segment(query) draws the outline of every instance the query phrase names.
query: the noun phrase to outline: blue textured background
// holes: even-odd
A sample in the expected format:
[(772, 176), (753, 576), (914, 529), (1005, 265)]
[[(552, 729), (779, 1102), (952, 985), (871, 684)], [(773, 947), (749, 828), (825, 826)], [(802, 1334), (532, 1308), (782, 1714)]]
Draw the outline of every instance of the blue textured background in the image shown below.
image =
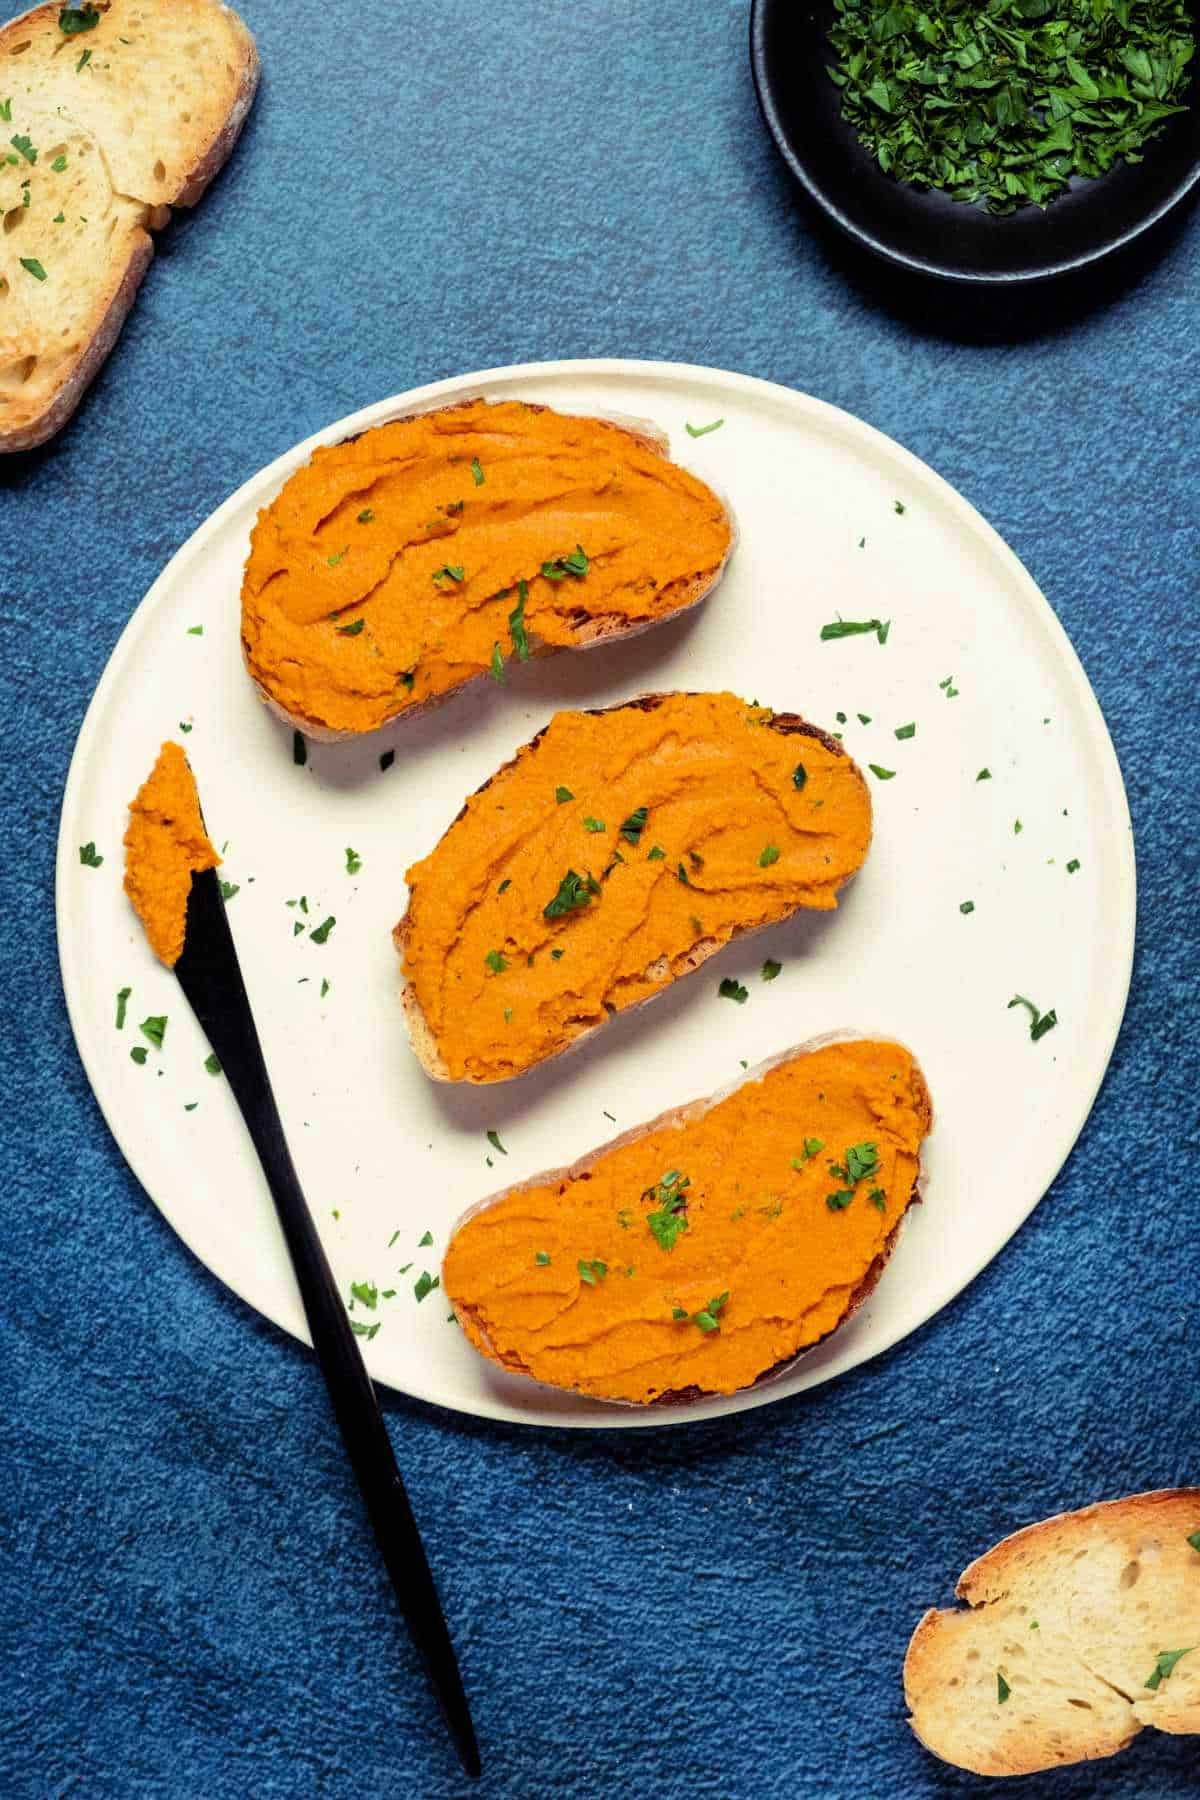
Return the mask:
[[(554, 1436), (479, 1425), (392, 1400), (390, 1423), (459, 1645), (485, 1756), (484, 1796), (961, 1796), (986, 1786), (925, 1756), (904, 1726), (899, 1667), (911, 1626), (972, 1556), (1017, 1524), (1106, 1495), (1197, 1478), (1196, 1210), (1180, 1142), (1195, 1120), (1197, 444), (1199, 219), (1178, 220), (1132, 260), (1064, 290), (992, 305), (858, 263), (797, 205), (760, 127), (747, 68), (745, 0), (541, 0), (413, 0), (385, 9), (246, 0), (266, 76), (236, 158), (199, 209), (170, 228), (116, 351), (72, 425), (44, 451), (0, 467), (0, 578), (6, 621), (3, 729), (4, 1228), (0, 1238), (3, 1496), (0, 1789), (6, 1796), (461, 1796), (463, 1783), (419, 1679), (349, 1483), (311, 1357), (254, 1316), (192, 1261), (133, 1181), (103, 1126), (74, 1053), (55, 973), (51, 869), (61, 789), (83, 709), (125, 620), (164, 561), (234, 486), (296, 439), (361, 404), (448, 373), (529, 358), (629, 354), (710, 362), (796, 385), (859, 414), (925, 458), (976, 503), (1028, 564), (1071, 633), (1107, 714), (1128, 784), (1140, 851), (1141, 923), (1130, 1009), (1101, 1100), (1065, 1173), (1019, 1237), (955, 1305), (884, 1360), (814, 1394), (711, 1427), (627, 1437)], [(1145, 1734), (1122, 1759), (1020, 1783), (1029, 1800), (1195, 1793), (1196, 1741)]]

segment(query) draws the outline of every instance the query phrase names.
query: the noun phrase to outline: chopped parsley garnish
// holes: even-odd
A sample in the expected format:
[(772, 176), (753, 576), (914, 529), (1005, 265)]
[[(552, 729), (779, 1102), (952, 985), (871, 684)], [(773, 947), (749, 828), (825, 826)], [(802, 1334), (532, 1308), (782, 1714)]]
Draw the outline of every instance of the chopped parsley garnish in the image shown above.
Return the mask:
[[(729, 1290), (709, 1299), (706, 1306), (693, 1314), (690, 1320), (705, 1334), (720, 1330), (719, 1316), (729, 1297)], [(673, 1316), (679, 1316), (677, 1311)]]
[(906, 507), (904, 503), (897, 499), (894, 502), (894, 510), (897, 515), (903, 515), (906, 511)]
[(1193, 1549), (1200, 1554), (1200, 1528), (1195, 1531), (1188, 1535), (1186, 1540)]
[(88, 843), (79, 847), (79, 859), (82, 866), (97, 868), (101, 866), (104, 860), (103, 855), (97, 853), (94, 841), (89, 841)]
[(365, 524), (373, 521), (375, 517), (373, 510), (369, 507), (362, 510), (357, 516), (357, 521), (361, 524)]
[(456, 582), (460, 582), (464, 579), (465, 569), (463, 565), (447, 565), (441, 567), (433, 572), (432, 579), (435, 583), (443, 579), (450, 579)]
[(1170, 1677), (1180, 1659), (1193, 1651), (1195, 1646), (1169, 1651), (1163, 1651), (1158, 1654), (1154, 1670), (1144, 1685), (1146, 1689), (1157, 1690), (1161, 1683)]
[(377, 1307), (378, 1299), (378, 1291), (375, 1284), (366, 1282), (353, 1282), (350, 1286), (351, 1297), (372, 1310)]
[(12, 146), (29, 165), (37, 164), (38, 152), (27, 135), (17, 134), (10, 139)]
[(440, 1278), (432, 1275), (427, 1271), (423, 1271), (414, 1284), (413, 1290), (415, 1298), (418, 1302), (423, 1301), (429, 1293), (440, 1287)]
[(607, 1273), (607, 1264), (601, 1260), (596, 1259), (590, 1260), (579, 1259), (577, 1263), (577, 1270), (582, 1281), (590, 1286), (595, 1286), (604, 1279)]
[(327, 565), (331, 567), (335, 567), (339, 565), (347, 553), (349, 546), (345, 546), (340, 550), (330, 555), (327, 559)]
[(718, 987), (718, 993), (719, 997), (730, 999), (741, 1005), (748, 999), (748, 989), (732, 978), (727, 977), (722, 979)]
[(1032, 1041), (1036, 1042), (1057, 1024), (1056, 1012), (1053, 1008), (1042, 1014), (1032, 1001), (1017, 994), (1008, 1002), (1008, 1009), (1021, 1005), (1029, 1011), (1031, 1018), (1030, 1034)]
[(650, 861), (657, 860), (665, 860), (666, 852), (661, 846), (654, 846), (649, 852), (646, 860)]
[(567, 915), (572, 911), (589, 905), (593, 896), (598, 896), (602, 890), (590, 872), (584, 877), (572, 869), (561, 880), (557, 894), (543, 909), (544, 918), (551, 919)]
[(1023, 825), (1021, 820), (1018, 818), (1014, 820), (1013, 829), (1014, 835), (1019, 835), (1023, 829)]
[(535, 1263), (539, 1266), (549, 1266), (551, 1263), (551, 1258), (549, 1254), (540, 1250), (535, 1253)]
[(873, 763), (869, 763), (868, 766), (872, 773), (879, 779), (885, 781), (894, 778), (896, 772), (885, 768), (880, 765)]
[(499, 686), (505, 683), (503, 655), (498, 641), (494, 644), (490, 664), (490, 673)]
[(693, 427), (690, 422), (685, 422), (685, 429), (692, 438), (698, 438), (713, 432), (722, 427), (725, 421), (721, 418), (711, 423), (700, 427)]
[(319, 945), (325, 944), (336, 923), (335, 916), (330, 915), (317, 927), (313, 928), (310, 934), (311, 941)]
[(21, 265), (32, 277), (41, 282), (47, 279), (46, 271), (39, 259), (23, 257), (19, 259)]
[(0, 102), (0, 120), (7, 122), (11, 122), (11, 96)]
[(946, 698), (958, 697), (959, 691), (953, 684), (955, 677), (951, 676), (944, 679), (938, 683), (939, 688), (944, 692)]
[(768, 959), (763, 962), (761, 973), (761, 980), (769, 982), (775, 980), (781, 972), (783, 966), (778, 960)]
[(563, 804), (571, 801), (574, 797), (573, 792), (563, 785), (558, 785), (555, 790), (555, 799), (558, 804)]
[(876, 634), (880, 644), (886, 643), (891, 621), (885, 621), (875, 618), (864, 621), (847, 621), (840, 619), (822, 626), (819, 636), (821, 641), (831, 641), (858, 635)]
[(365, 619), (361, 617), (346, 625), (337, 627), (338, 635), (357, 636), (364, 630)]
[(350, 1328), (354, 1334), (372, 1340), (381, 1328), (381, 1321), (376, 1321), (369, 1325), (357, 1320), (350, 1320)]
[(302, 733), (297, 730), (293, 732), (293, 761), (296, 766), (304, 766), (307, 761), (307, 746), (306, 741)]
[(471, 464), (471, 471), (475, 485), (480, 486), (484, 484), (485, 479), (484, 472), (480, 463), (478, 457), (473, 457)]
[(605, 832), (607, 828), (605, 822), (589, 816), (585, 816), (582, 821), (583, 827), (588, 833), (601, 833)]
[(1071, 873), (1077, 872), (1081, 865), (1079, 859), (1073, 858), (1066, 863), (1066, 872)]
[(806, 768), (801, 764), (797, 764), (793, 771), (792, 779), (794, 788), (801, 791), (806, 784), (808, 778)]
[(145, 1064), (148, 1056), (148, 1052), (145, 1046), (134, 1046), (130, 1051), (130, 1059), (140, 1066)]
[(671, 1170), (664, 1174), (656, 1185), (645, 1190), (640, 1198), (659, 1201), (659, 1209), (646, 1214), (646, 1223), (662, 1250), (669, 1252), (673, 1250), (680, 1232), (687, 1229), (685, 1190), (690, 1186), (690, 1177), (677, 1170)]
[(874, 1142), (864, 1142), (848, 1148), (844, 1153), (844, 1159), (841, 1164), (830, 1162), (828, 1166), (830, 1173), (845, 1185), (837, 1191), (826, 1195), (826, 1205), (833, 1211), (843, 1210), (849, 1206), (854, 1197), (855, 1189), (862, 1180), (876, 1177), (880, 1167), (877, 1146)]
[(959, 904), (959, 912), (964, 915), (970, 915), (975, 909), (975, 903), (969, 899)]
[(167, 1015), (151, 1015), (139, 1023), (139, 1028), (147, 1039), (157, 1048), (161, 1049), (164, 1041), (168, 1020)]
[(428, 1247), (432, 1245), (434, 1241), (432, 1233), (427, 1229), (418, 1241), (418, 1247)]
[(52, 171), (58, 173), (64, 172), (68, 165), (67, 159), (66, 155), (60, 153), (52, 162), (50, 166)]
[(1009, 1685), (1001, 1673), (997, 1670), (997, 1704), (1004, 1704), (1010, 1697), (1011, 1690)]
[(484, 959), (486, 965), (493, 973), (498, 975), (506, 970), (510, 966), (499, 949), (492, 949), (487, 954)]
[(518, 580), (518, 603), (507, 618), (514, 651), (520, 661), (529, 661), (530, 653), (527, 635), (524, 624), (524, 611), (528, 593), (527, 583), (523, 580)]
[(915, 722), (909, 722), (908, 724), (895, 728), (894, 735), (898, 740), (905, 740), (913, 738), (916, 733), (916, 726)]
[(226, 902), (230, 901), (240, 890), (240, 884), (231, 882), (222, 879), (219, 884), (222, 900)]
[(541, 566), (541, 574), (548, 580), (561, 581), (569, 575), (579, 580), (588, 574), (589, 560), (581, 545), (577, 545), (575, 551), (566, 556), (543, 562)]
[(677, 863), (677, 879), (685, 886), (690, 886), (689, 878), (686, 869), (682, 863)]
[(873, 1186), (868, 1193), (868, 1201), (882, 1213), (886, 1208), (886, 1195), (883, 1189)]
[(132, 992), (132, 988), (127, 986), (117, 991), (115, 1028), (119, 1030), (123, 1029), (125, 1024), (127, 1004)]
[(486, 1133), (487, 1140), (498, 1153), (508, 1155), (507, 1151), (501, 1142), (498, 1133), (495, 1129), (489, 1129)]
[(979, 782), (992, 779), (990, 769), (985, 767), (979, 770), (975, 779)]
[(358, 853), (351, 847), (345, 847), (346, 872), (352, 875), (358, 873), (362, 866), (362, 860)]
[(507, 878), (498, 885), (497, 894), (502, 895), (511, 885), (511, 878)]
[(648, 809), (644, 805), (635, 809), (621, 824), (619, 828), (620, 835), (633, 846), (637, 846), (648, 819)]
[(552, 961), (561, 959), (564, 953), (561, 948), (553, 948), (550, 953)]
[(215, 1077), (221, 1075), (222, 1072), (221, 1065), (215, 1053), (210, 1053), (205, 1059), (204, 1066), (206, 1070), (210, 1075)]
[(872, 721), (870, 716), (859, 712), (856, 716), (861, 724), (865, 726), (870, 724)]
[(77, 35), (92, 30), (99, 24), (100, 12), (88, 3), (82, 7), (62, 7), (59, 16), (59, 28), (66, 35)]
[(80, 73), (84, 68), (92, 59), (92, 52), (90, 48), (84, 50), (81, 55), (76, 64), (76, 74)]
[(838, 0), (830, 37), (839, 62), (827, 71), (840, 90), (842, 114), (880, 169), (906, 187), (942, 189), (957, 201), (984, 205), (995, 216), (1052, 203), (1079, 177), (1099, 177), (1121, 159), (1140, 163), (1145, 145), (1181, 107), (1194, 41), (1194, 16), (1177, 0), (1151, 0), (1135, 7), (1088, 0), (1055, 8), (1046, 0), (926, 13), (918, 0), (876, 0), (862, 6)]
[(393, 766), (395, 759), (395, 751), (394, 748), (382, 753), (379, 758), (379, 767), (381, 772), (386, 772)]
[[(400, 684), (411, 692), (415, 684), (415, 677), (416, 669), (414, 665), (414, 669), (400, 672), (399, 679)], [(394, 761), (394, 751), (389, 753)], [(385, 766), (381, 758), (381, 767)]]
[(810, 1136), (804, 1140), (802, 1148), (803, 1161), (796, 1158), (791, 1158), (791, 1165), (793, 1169), (802, 1172), (805, 1164), (815, 1158), (824, 1147), (824, 1141)]
[(321, 983), (320, 992), (320, 998), (326, 997), (330, 990), (331, 984), (327, 978), (323, 978)]
[(778, 861), (781, 853), (778, 847), (774, 845), (766, 845), (759, 854), (758, 863), (760, 867), (766, 868)]

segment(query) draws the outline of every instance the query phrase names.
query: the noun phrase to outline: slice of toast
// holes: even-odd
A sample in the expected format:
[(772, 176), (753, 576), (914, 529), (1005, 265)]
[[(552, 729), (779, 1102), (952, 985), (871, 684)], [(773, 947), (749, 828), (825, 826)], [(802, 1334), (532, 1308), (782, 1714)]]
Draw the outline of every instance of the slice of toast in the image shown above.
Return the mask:
[(737, 938), (806, 909), (830, 910), (865, 858), (871, 837), (871, 802), (863, 775), (838, 741), (797, 716), (747, 704), (733, 695), (665, 693), (585, 713), (563, 712), (471, 796), (431, 854), (408, 871), (409, 906), (392, 935), (404, 962), (403, 1006), (415, 1053), (433, 1079), (485, 1083), (507, 1080), (577, 1044), (617, 1013), (648, 1000)]
[(0, 451), (24, 451), (46, 440), (66, 422), (115, 341), (153, 253), (151, 231), (167, 223), (172, 205), (192, 206), (231, 152), (254, 96), (260, 70), (253, 38), (235, 13), (215, 0), (101, 0), (93, 7), (40, 6), (0, 29), (0, 213)]
[(1021, 1774), (1114, 1754), (1147, 1725), (1172, 1733), (1200, 1732), (1200, 1487), (1152, 1491), (1054, 1516), (1004, 1539), (965, 1570), (955, 1590), (968, 1609), (929, 1610), (917, 1625), (904, 1662), (904, 1688), (913, 1730), (926, 1747), (945, 1761), (983, 1775)]
[(243, 580), (241, 631), (245, 666), (270, 711), (309, 738), (331, 742), (419, 716), (478, 681), (505, 680), (505, 664), (639, 634), (696, 606), (717, 586), (735, 542), (730, 510), (710, 486), (669, 458), (666, 435), (645, 421), (564, 414), (544, 405), (480, 397), (411, 414), (317, 449), (255, 522)]
[(849, 1319), (876, 1287), (911, 1203), (920, 1198), (920, 1152), (933, 1120), (925, 1079), (910, 1051), (890, 1040), (844, 1033), (814, 1041), (775, 1056), (720, 1093), (670, 1110), (565, 1168), (541, 1174), (476, 1204), (456, 1224), (443, 1261), (442, 1285), (473, 1348), (513, 1372), (596, 1399), (636, 1405), (682, 1404), (778, 1378)]

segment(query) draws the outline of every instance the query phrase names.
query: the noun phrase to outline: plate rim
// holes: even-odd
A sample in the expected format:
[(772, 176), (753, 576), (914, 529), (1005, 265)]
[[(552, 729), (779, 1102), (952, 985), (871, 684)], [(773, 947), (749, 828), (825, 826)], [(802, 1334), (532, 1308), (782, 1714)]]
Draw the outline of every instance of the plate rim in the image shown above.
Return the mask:
[[(1062, 672), (1110, 755), (1105, 760), (1106, 816), (1117, 817), (1122, 850), (1117, 915), (1122, 924), (1120, 940), (1112, 945), (1122, 965), (1107, 1052), (1074, 1120), (1062, 1155), (1032, 1184), (1037, 1190), (1002, 1242), (936, 1290), (917, 1319), (884, 1336), (851, 1366), (797, 1385), (767, 1383), (686, 1406), (657, 1409), (601, 1404), (576, 1395), (581, 1411), (535, 1417), (490, 1394), (472, 1404), (398, 1385), (372, 1367), (371, 1345), (363, 1353), (372, 1380), (387, 1391), (458, 1416), (538, 1429), (623, 1430), (698, 1424), (790, 1398), (851, 1373), (923, 1328), (997, 1258), (1047, 1193), (1075, 1147), (1109, 1069), (1127, 1006), (1136, 934), (1136, 855), (1124, 779), (1103, 711), (1067, 632), (1029, 570), (991, 524), (946, 478), (895, 439), (842, 407), (776, 381), (708, 365), (653, 359), (608, 357), (541, 360), (449, 376), (369, 404), (313, 432), (253, 472), (211, 512), (172, 553), (124, 624), (101, 669), (79, 729), (62, 794), (55, 868), (55, 920), (60, 978), (75, 1047), (96, 1103), (121, 1156), (149, 1200), (197, 1262), (245, 1305), (289, 1336), (311, 1347), (307, 1331), (251, 1298), (197, 1249), (184, 1212), (157, 1198), (143, 1175), (143, 1160), (126, 1149), (109, 1112), (105, 1063), (87, 1056), (85, 1031), (72, 1000), (73, 974), (80, 951), (71, 946), (69, 889), (74, 831), (71, 821), (109, 687), (130, 660), (162, 592), (200, 554), (233, 513), (322, 444), (335, 443), (380, 423), (495, 384), (614, 377), (676, 385), (715, 382), (744, 394), (793, 407), (868, 441), (934, 485), (941, 501), (1008, 567), (1027, 605), (1058, 650)], [(800, 1359), (792, 1378), (801, 1378), (805, 1359)]]
[[(1200, 154), (1174, 189), (1133, 225), (1089, 251), (1042, 266), (993, 273), (966, 270), (952, 264), (935, 262), (904, 251), (852, 219), (823, 189), (794, 148), (782, 122), (776, 99), (778, 82), (769, 69), (765, 46), (767, 13), (780, 0), (751, 0), (749, 39), (752, 78), (759, 109), (771, 140), (793, 179), (798, 182), (812, 201), (845, 235), (880, 258), (913, 273), (968, 288), (1026, 287), (1078, 272), (1128, 247), (1180, 205), (1200, 182)], [(1194, 104), (1200, 105), (1200, 87)]]

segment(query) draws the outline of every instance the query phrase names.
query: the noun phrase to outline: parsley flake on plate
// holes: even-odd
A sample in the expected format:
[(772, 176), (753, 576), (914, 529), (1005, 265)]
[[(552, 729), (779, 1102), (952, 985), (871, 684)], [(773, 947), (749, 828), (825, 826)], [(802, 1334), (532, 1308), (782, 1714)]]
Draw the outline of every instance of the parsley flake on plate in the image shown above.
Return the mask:
[(1031, 1019), (1030, 1036), (1034, 1043), (1057, 1025), (1056, 1013), (1053, 1008), (1042, 1014), (1031, 1000), (1016, 994), (1007, 1005), (1009, 1010), (1016, 1006), (1024, 1007), (1029, 1011)]
[(103, 855), (97, 853), (94, 841), (89, 841), (88, 843), (79, 847), (79, 859), (81, 865), (92, 868), (97, 868), (101, 866), (104, 860)]
[(726, 977), (721, 980), (718, 987), (718, 996), (735, 1001), (738, 1005), (744, 1004), (748, 997), (748, 989), (732, 978)]

